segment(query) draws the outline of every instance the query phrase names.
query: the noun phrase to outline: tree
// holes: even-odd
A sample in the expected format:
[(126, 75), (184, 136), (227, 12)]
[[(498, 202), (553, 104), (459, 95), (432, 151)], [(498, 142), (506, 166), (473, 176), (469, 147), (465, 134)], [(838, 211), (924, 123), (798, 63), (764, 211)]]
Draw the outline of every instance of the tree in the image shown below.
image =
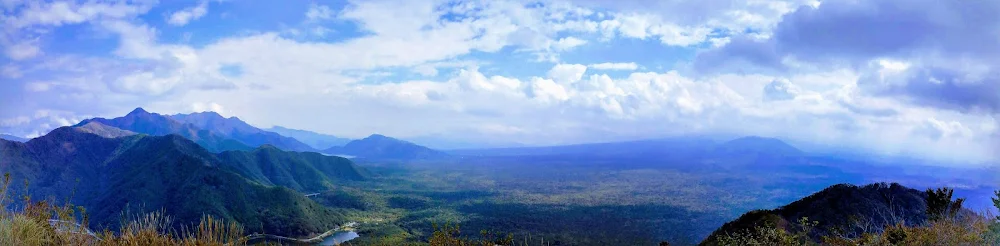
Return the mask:
[[(999, 211), (1000, 209), (1000, 190), (996, 190), (998, 191), (995, 191), (995, 197), (992, 198), (994, 205)], [(998, 215), (996, 220), (1000, 220), (1000, 215)]]
[(934, 221), (946, 218), (953, 218), (961, 209), (965, 198), (959, 198), (953, 201), (952, 200), (954, 190), (950, 188), (945, 187), (935, 189), (926, 189), (927, 201), (927, 215), (929, 220)]

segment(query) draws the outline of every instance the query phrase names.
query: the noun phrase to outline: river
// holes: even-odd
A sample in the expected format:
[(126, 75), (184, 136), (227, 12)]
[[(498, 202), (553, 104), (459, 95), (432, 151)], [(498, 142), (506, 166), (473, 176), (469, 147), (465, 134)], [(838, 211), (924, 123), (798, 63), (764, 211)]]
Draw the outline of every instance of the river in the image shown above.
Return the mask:
[(338, 245), (356, 238), (360, 237), (360, 235), (354, 231), (341, 231), (343, 232), (338, 232), (330, 236), (325, 238), (319, 245), (326, 246)]

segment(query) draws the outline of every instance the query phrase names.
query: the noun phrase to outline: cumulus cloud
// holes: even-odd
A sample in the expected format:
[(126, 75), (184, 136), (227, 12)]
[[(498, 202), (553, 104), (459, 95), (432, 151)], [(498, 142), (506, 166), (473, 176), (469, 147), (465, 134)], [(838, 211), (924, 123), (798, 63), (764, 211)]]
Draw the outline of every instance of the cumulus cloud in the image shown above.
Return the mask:
[(221, 105), (217, 103), (213, 102), (203, 103), (205, 102), (197, 102), (191, 104), (191, 110), (194, 112), (205, 112), (210, 111), (225, 115), (225, 108)]
[(591, 64), (586, 66), (593, 69), (604, 70), (634, 70), (638, 69), (638, 65), (632, 61), (628, 63), (603, 63)]
[(176, 26), (183, 26), (187, 24), (191, 21), (196, 20), (204, 16), (208, 11), (208, 1), (203, 1), (196, 6), (177, 11), (170, 15), (167, 21), (170, 24)]
[(309, 8), (305, 14), (307, 21), (318, 21), (331, 19), (335, 17), (334, 13), (328, 6), (324, 5), (319, 5), (314, 3), (309, 6)]
[(994, 92), (1000, 89), (998, 58), (1000, 54), (1000, 36), (995, 35), (1000, 29), (1000, 17), (992, 14), (1000, 10), (1000, 2), (955, 2), (887, 0), (883, 1), (845, 1), (837, 0), (800, 8), (784, 16), (777, 24), (773, 34), (763, 38), (745, 36), (735, 38), (726, 45), (700, 53), (694, 66), (701, 71), (716, 70), (733, 70), (748, 63), (772, 73), (784, 73), (804, 63), (816, 67), (838, 67), (858, 68), (861, 75), (857, 83), (868, 95), (896, 97), (918, 105), (967, 112), (996, 112), (1000, 107), (1000, 95)]
[(5, 52), (8, 57), (14, 60), (22, 60), (35, 57), (42, 53), (37, 40), (27, 40), (14, 44), (10, 45), (6, 48)]
[(764, 92), (764, 99), (770, 101), (790, 100), (793, 99), (801, 93), (799, 87), (793, 84), (786, 79), (779, 79), (773, 81), (763, 88)]
[(928, 118), (924, 123), (915, 129), (915, 133), (922, 134), (934, 140), (939, 140), (943, 138), (964, 137), (972, 135), (972, 130), (958, 122), (954, 121), (943, 121), (933, 118)]
[(120, 19), (132, 17), (147, 12), (153, 5), (144, 2), (134, 3), (124, 3), (64, 1), (57, 2), (11, 2), (5, 3), (8, 7), (2, 25), (5, 31), (0, 36), (0, 44), (4, 49), (4, 53), (13, 60), (22, 60), (35, 57), (44, 53), (42, 48), (45, 44), (40, 41), (52, 34), (53, 28), (69, 24), (77, 24), (99, 19)]
[(556, 82), (563, 84), (570, 84), (579, 81), (583, 76), (588, 67), (580, 64), (558, 64), (548, 71), (548, 76)]
[(975, 112), (995, 114), (1000, 112), (1000, 76), (999, 71), (992, 68), (983, 73), (972, 71), (963, 64), (948, 66), (923, 65), (910, 67), (883, 61), (870, 65), (858, 82), (859, 86), (866, 88), (874, 94), (899, 97), (920, 105), (949, 109), (965, 112)]

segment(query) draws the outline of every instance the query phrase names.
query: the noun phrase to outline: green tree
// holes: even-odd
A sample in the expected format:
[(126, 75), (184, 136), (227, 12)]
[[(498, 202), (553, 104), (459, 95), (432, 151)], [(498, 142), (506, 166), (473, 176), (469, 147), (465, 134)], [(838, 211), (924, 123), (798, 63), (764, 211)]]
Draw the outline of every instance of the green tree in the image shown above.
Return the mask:
[(961, 209), (965, 198), (959, 198), (953, 201), (952, 199), (954, 190), (950, 188), (945, 187), (935, 189), (926, 189), (927, 201), (927, 210), (928, 220), (935, 221), (946, 218), (953, 218)]

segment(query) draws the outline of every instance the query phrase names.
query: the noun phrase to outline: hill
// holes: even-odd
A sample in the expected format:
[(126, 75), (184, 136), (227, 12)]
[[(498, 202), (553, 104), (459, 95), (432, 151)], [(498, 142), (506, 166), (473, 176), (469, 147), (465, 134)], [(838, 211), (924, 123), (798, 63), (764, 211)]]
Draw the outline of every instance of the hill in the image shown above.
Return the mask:
[(377, 134), (374, 134), (363, 139), (352, 141), (342, 147), (334, 147), (323, 151), (324, 153), (333, 154), (348, 155), (362, 158), (377, 159), (398, 159), (403, 160), (426, 159), (438, 159), (450, 157), (448, 154), (409, 142)]
[[(13, 180), (28, 180), (31, 184), (14, 192), (29, 195), (35, 199), (48, 198), (58, 201), (68, 201), (86, 208), (93, 227), (117, 228), (122, 211), (143, 211), (160, 210), (173, 218), (177, 226), (196, 222), (204, 215), (240, 222), (249, 231), (291, 236), (303, 236), (327, 230), (345, 222), (343, 215), (334, 210), (320, 205), (287, 187), (265, 185), (260, 182), (245, 178), (235, 171), (231, 164), (190, 140), (177, 135), (158, 136), (134, 135), (115, 138), (105, 138), (80, 128), (63, 127), (26, 143), (22, 143), (0, 140), (0, 172), (10, 173)], [(330, 158), (325, 162), (344, 161), (340, 159)]]
[(814, 238), (830, 234), (835, 231), (848, 235), (859, 235), (900, 223), (910, 226), (920, 225), (927, 221), (926, 209), (927, 203), (926, 193), (897, 184), (876, 183), (864, 186), (842, 184), (834, 185), (811, 195), (776, 209), (751, 211), (732, 221), (725, 224), (710, 235), (701, 245), (716, 245), (720, 236), (749, 230), (759, 226), (770, 225), (788, 231), (798, 230), (795, 225), (799, 219), (805, 217), (819, 223), (810, 236)]
[(28, 139), (11, 135), (7, 134), (0, 134), (0, 139), (17, 142), (27, 142), (28, 140)]
[(337, 146), (343, 146), (352, 140), (331, 135), (323, 134), (310, 131), (286, 128), (279, 126), (275, 126), (265, 130), (273, 132), (283, 135), (294, 138), (316, 149), (321, 150)]
[(264, 145), (271, 145), (284, 150), (297, 151), (315, 151), (314, 148), (294, 138), (281, 135), (277, 133), (263, 130), (253, 126), (235, 117), (226, 118), (215, 112), (200, 112), (202, 113), (180, 114), (170, 115), (169, 117), (180, 122), (191, 124), (199, 129), (206, 130), (215, 135), (235, 140), (252, 147), (258, 147)]
[(722, 155), (728, 156), (751, 155), (760, 155), (778, 157), (788, 157), (803, 156), (804, 152), (778, 139), (754, 136), (748, 136), (728, 141), (718, 145), (713, 150), (713, 155), (721, 156)]
[(79, 123), (74, 127), (82, 127), (92, 122), (96, 122), (108, 126), (137, 133), (147, 134), (155, 136), (162, 136), (172, 134), (180, 135), (197, 143), (206, 149), (213, 152), (219, 152), (227, 150), (248, 150), (252, 148), (238, 141), (214, 134), (209, 131), (201, 129), (192, 124), (183, 123), (163, 115), (148, 112), (141, 108), (137, 108), (125, 116), (111, 119), (99, 118), (88, 119)]

